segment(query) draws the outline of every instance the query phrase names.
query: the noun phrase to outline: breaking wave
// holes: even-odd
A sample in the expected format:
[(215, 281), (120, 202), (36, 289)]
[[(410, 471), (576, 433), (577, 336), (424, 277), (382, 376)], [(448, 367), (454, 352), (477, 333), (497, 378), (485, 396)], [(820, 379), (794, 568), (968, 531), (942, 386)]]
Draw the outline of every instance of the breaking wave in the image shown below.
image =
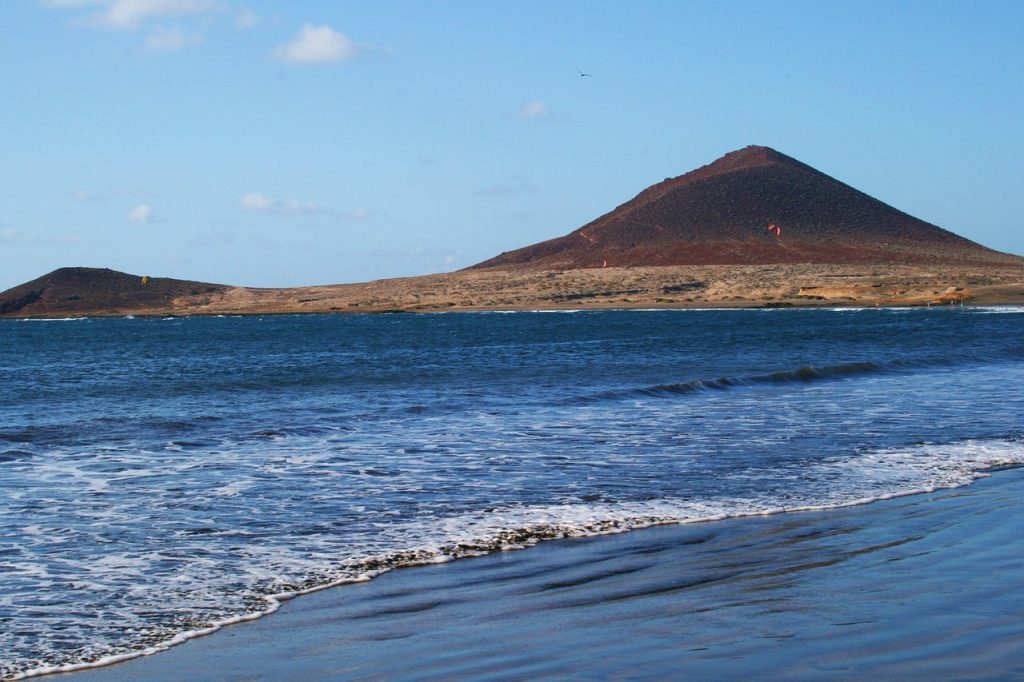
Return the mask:
[(804, 383), (834, 380), (859, 376), (934, 368), (953, 365), (952, 361), (944, 359), (921, 359), (912, 361), (895, 361), (879, 363), (869, 361), (845, 363), (819, 367), (809, 365), (790, 370), (736, 377), (725, 376), (711, 379), (696, 379), (684, 382), (653, 385), (645, 387), (601, 392), (595, 395), (569, 399), (570, 403), (584, 403), (608, 400), (617, 400), (641, 397), (675, 396), (702, 392), (762, 385)]
[(619, 533), (659, 525), (709, 522), (733, 518), (835, 509), (964, 486), (996, 470), (1024, 465), (1024, 446), (1016, 437), (945, 444), (923, 444), (907, 449), (883, 450), (823, 461), (803, 472), (804, 479), (828, 484), (804, 488), (801, 495), (726, 498), (702, 500), (665, 499), (612, 505), (555, 505), (502, 508), (444, 518), (430, 523), (416, 522), (404, 525), (401, 534), (416, 544), (413, 548), (344, 561), (325, 572), (311, 573), (295, 581), (270, 580), (247, 586), (249, 610), (206, 622), (191, 621), (192, 627), (161, 636), (155, 631), (135, 647), (72, 662), (54, 662), (21, 669), (8, 667), (0, 670), (10, 680), (104, 666), (163, 651), (194, 638), (211, 634), (226, 626), (251, 620), (274, 613), (282, 603), (295, 597), (328, 588), (367, 581), (396, 568), (439, 563), (501, 551), (521, 549), (549, 540)]

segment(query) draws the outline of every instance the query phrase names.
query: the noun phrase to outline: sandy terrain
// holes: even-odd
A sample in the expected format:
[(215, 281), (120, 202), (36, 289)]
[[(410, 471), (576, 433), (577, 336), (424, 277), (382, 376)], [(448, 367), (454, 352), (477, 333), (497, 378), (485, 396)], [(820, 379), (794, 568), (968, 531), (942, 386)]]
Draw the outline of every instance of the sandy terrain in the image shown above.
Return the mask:
[(274, 289), (230, 287), (219, 293), (175, 299), (173, 308), (142, 311), (146, 314), (251, 314), (337, 312), (415, 312), (440, 310), (683, 307), (850, 306), (886, 306), (964, 304), (1024, 304), (1024, 268), (978, 268), (886, 266), (773, 265), (769, 266), (681, 266), (555, 270), (478, 270), (350, 284)]

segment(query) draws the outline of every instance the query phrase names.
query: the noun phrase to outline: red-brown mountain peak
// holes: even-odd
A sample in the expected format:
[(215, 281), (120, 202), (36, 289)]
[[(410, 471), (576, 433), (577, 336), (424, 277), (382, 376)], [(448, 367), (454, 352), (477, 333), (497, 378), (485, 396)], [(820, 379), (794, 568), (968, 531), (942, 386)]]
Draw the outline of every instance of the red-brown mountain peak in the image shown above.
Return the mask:
[(653, 185), (642, 192), (633, 200), (623, 206), (633, 206), (635, 201), (641, 203), (656, 199), (677, 188), (716, 176), (762, 167), (783, 164), (797, 166), (812, 170), (794, 159), (766, 146), (751, 145), (741, 149), (730, 152), (711, 163), (698, 168), (679, 176), (667, 178), (662, 182)]
[(631, 200), (569, 234), (497, 256), (474, 267), (576, 268), (621, 266), (802, 263), (898, 263), (1021, 264), (1019, 257), (998, 253), (896, 209), (770, 147), (750, 146), (728, 153), (712, 163), (648, 187)]

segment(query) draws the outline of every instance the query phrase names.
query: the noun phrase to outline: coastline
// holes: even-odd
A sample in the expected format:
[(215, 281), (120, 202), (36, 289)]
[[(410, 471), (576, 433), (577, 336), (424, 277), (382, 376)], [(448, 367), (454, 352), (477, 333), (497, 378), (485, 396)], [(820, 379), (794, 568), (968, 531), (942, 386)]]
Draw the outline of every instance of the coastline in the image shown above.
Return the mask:
[(35, 303), (5, 314), (0, 319), (50, 318), (54, 317), (259, 315), (313, 313), (385, 313), (477, 311), (500, 310), (758, 308), (825, 307), (890, 307), (944, 305), (1024, 305), (1024, 268), (1007, 266), (910, 266), (881, 264), (872, 266), (799, 264), (795, 265), (615, 267), (569, 270), (494, 269), (462, 271), (359, 283), (286, 288), (258, 288), (217, 285), (217, 289), (194, 295), (176, 295), (167, 303), (133, 303), (133, 291), (119, 291), (116, 298), (91, 297), (88, 291), (65, 292), (46, 305)]
[(544, 542), (526, 552), (502, 552), (464, 561), (398, 569), (369, 581), (321, 591), (283, 602), (274, 617), (239, 624), (148, 657), (70, 673), (83, 681), (202, 678), (217, 669), (219, 679), (347, 679), (391, 677), (598, 676), (654, 677), (681, 668), (711, 680), (774, 671), (777, 677), (795, 679), (881, 674), (890, 679), (936, 673), (946, 678), (1000, 676), (1023, 671), (1018, 592), (1023, 585), (1024, 468), (997, 472), (965, 487), (900, 497), (857, 506), (655, 527), (619, 534)]

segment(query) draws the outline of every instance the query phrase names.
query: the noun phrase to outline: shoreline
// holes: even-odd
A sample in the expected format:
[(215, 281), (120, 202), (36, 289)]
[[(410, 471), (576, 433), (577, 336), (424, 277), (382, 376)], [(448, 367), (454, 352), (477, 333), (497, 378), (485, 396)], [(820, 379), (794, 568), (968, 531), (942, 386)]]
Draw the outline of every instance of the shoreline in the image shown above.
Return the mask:
[(573, 270), (475, 270), (346, 284), (282, 288), (258, 288), (218, 285), (215, 291), (173, 297), (168, 303), (132, 303), (133, 297), (145, 294), (130, 276), (125, 276), (132, 284), (111, 299), (85, 289), (48, 294), (21, 308), (1, 315), (0, 319), (71, 317), (263, 315), (309, 313), (356, 313), (471, 312), (504, 310), (765, 308), (886, 307), (953, 305), (1024, 305), (1024, 267), (905, 266), (797, 265), (615, 267)]
[[(304, 640), (332, 639), (331, 633), (322, 631), (316, 622), (304, 621), (304, 609), (318, 610), (317, 595), (336, 594), (336, 597), (320, 597), (328, 602), (339, 599), (349, 608), (360, 609), (363, 590), (371, 590), (370, 600), (377, 591), (391, 589), (393, 580), (403, 585), (404, 594), (427, 594), (430, 587), (416, 587), (418, 573), (442, 571), (458, 583), (463, 583), (462, 573), (475, 574), (478, 566), (509, 563), (529, 566), (538, 552), (537, 560), (549, 560), (553, 553), (567, 552), (570, 565), (589, 563), (573, 560), (573, 552), (584, 552), (584, 559), (594, 552), (604, 552), (603, 545), (629, 544), (644, 547), (653, 533), (677, 539), (747, 525), (769, 524), (790, 527), (813, 526), (825, 516), (885, 516), (894, 508), (914, 507), (976, 496), (1013, 487), (1024, 493), (1024, 470), (1018, 465), (993, 467), (977, 474), (974, 481), (957, 487), (911, 492), (831, 506), (780, 510), (744, 515), (686, 521), (652, 522), (645, 526), (542, 541), (527, 546), (531, 552), (493, 552), (473, 557), (473, 561), (433, 560), (382, 569), (373, 576), (341, 580), (294, 593), (274, 594), (272, 606), (263, 612), (233, 618), (203, 630), (185, 633), (147, 651), (109, 657), (96, 662), (68, 668), (40, 669), (28, 677), (52, 679), (54, 675), (76, 675), (88, 682), (87, 674), (98, 680), (157, 679), (180, 679), (182, 666), (191, 666), (192, 675), (202, 676), (226, 657), (236, 666), (250, 666), (261, 657), (261, 650), (280, 639), (280, 633), (298, 627)], [(247, 644), (239, 650), (235, 633), (247, 640), (255, 636), (259, 644)], [(315, 670), (305, 670), (302, 679), (317, 679)], [(386, 624), (392, 611), (382, 613), (382, 626)], [(260, 673), (251, 668), (241, 680)], [(278, 620), (287, 611), (288, 622)], [(347, 619), (338, 615), (339, 626)], [(485, 580), (480, 589), (489, 590)], [(284, 651), (273, 655), (288, 657)], [(349, 590), (359, 589), (360, 597)], [(274, 618), (261, 618), (274, 613)]]
[(725, 304), (700, 306), (653, 306), (642, 304), (626, 307), (615, 305), (556, 307), (445, 308), (416, 310), (394, 309), (351, 311), (290, 311), (252, 312), (242, 311), (213, 313), (207, 312), (149, 313), (143, 312), (125, 313), (79, 314), (64, 317), (42, 316), (0, 317), (0, 321), (25, 322), (56, 322), (121, 319), (188, 319), (247, 318), (325, 315), (330, 316), (353, 316), (493, 314), (615, 312), (695, 312), (796, 310), (811, 311), (815, 310), (836, 311), (946, 309), (988, 310), (995, 309), (1024, 312), (1024, 301), (1014, 301), (931, 305), (923, 304), (875, 305), (831, 303), (778, 306), (765, 305), (751, 306)]
[(656, 305), (641, 303), (630, 305), (604, 304), (600, 305), (544, 307), (532, 306), (500, 307), (455, 307), (420, 309), (391, 309), (348, 311), (313, 311), (309, 310), (287, 311), (181, 312), (121, 312), (77, 314), (65, 316), (41, 316), (0, 317), (0, 321), (70, 321), (96, 319), (158, 319), (217, 318), (242, 317), (274, 317), (320, 315), (352, 316), (357, 315), (423, 315), (477, 313), (512, 314), (519, 313), (569, 313), (606, 311), (611, 312), (648, 312), (671, 311), (707, 312), (722, 311), (809, 310), (881, 310), (946, 309), (955, 308), (978, 309), (1001, 308), (1005, 309), (1024, 308), (1024, 295), (1021, 300), (1008, 300), (996, 302), (973, 302), (933, 304), (894, 304), (872, 305), (849, 302), (806, 303), (783, 306), (779, 305), (749, 305), (726, 303), (707, 305)]

